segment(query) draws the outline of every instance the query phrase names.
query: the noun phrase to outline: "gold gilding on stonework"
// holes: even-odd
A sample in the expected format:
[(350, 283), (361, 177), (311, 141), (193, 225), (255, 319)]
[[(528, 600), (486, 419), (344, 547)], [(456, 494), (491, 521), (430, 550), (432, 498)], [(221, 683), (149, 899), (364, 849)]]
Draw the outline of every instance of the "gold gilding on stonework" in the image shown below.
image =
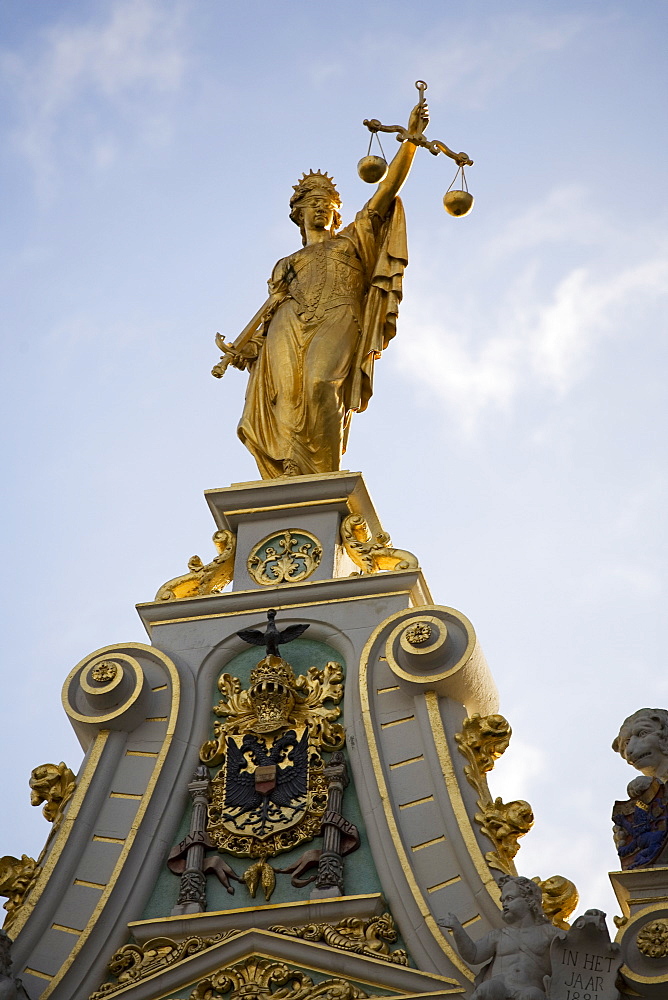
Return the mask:
[(544, 913), (554, 925), (567, 931), (571, 925), (566, 920), (573, 912), (579, 901), (579, 893), (574, 883), (563, 876), (556, 875), (542, 881), (538, 875), (531, 880), (540, 886), (542, 893), (542, 903)]
[(417, 622), (411, 626), (405, 631), (404, 636), (407, 642), (412, 646), (420, 645), (426, 642), (431, 638), (432, 632), (431, 625), (427, 622)]
[(261, 860), (251, 865), (243, 874), (244, 881), (252, 898), (255, 898), (258, 887), (262, 887), (266, 902), (269, 902), (276, 885), (276, 879), (274, 870), (263, 857)]
[(260, 996), (270, 1000), (275, 997), (281, 1000), (356, 1000), (368, 996), (360, 988), (342, 979), (335, 978), (316, 983), (305, 973), (281, 963), (257, 957), (250, 957), (201, 980), (189, 996), (189, 1000), (240, 1000), (257, 1000)]
[(482, 717), (477, 713), (463, 721), (463, 731), (454, 736), (460, 751), (470, 762), (464, 769), (466, 778), (479, 795), (477, 804), (480, 810), (474, 817), (481, 829), (494, 845), (495, 849), (485, 855), (488, 866), (510, 875), (517, 875), (513, 860), (519, 849), (518, 839), (530, 830), (534, 821), (532, 809), (526, 801), (518, 799), (505, 804), (501, 798), (492, 799), (485, 775), (493, 768), (495, 760), (507, 749), (512, 731), (507, 721), (501, 714)]
[(107, 684), (115, 679), (119, 670), (119, 666), (114, 661), (108, 660), (104, 660), (96, 665), (91, 672), (91, 677), (94, 682), (101, 684)]
[(232, 579), (236, 546), (236, 536), (230, 530), (217, 530), (213, 536), (213, 542), (219, 554), (210, 562), (206, 564), (196, 554), (188, 562), (188, 573), (170, 580), (161, 586), (155, 597), (155, 601), (168, 601), (221, 592)]
[(322, 546), (315, 536), (301, 529), (289, 529), (273, 533), (266, 537), (251, 549), (247, 562), (248, 573), (255, 582), (264, 586), (270, 586), (282, 583), (297, 583), (307, 578), (317, 569), (322, 557)]
[(404, 966), (408, 964), (407, 953), (402, 949), (391, 950), (389, 946), (397, 942), (398, 935), (391, 913), (386, 913), (366, 919), (354, 917), (343, 919), (336, 924), (316, 923), (294, 927), (275, 925), (268, 928), (270, 931), (310, 941), (324, 941), (327, 945), (380, 959)]
[(328, 792), (320, 750), (334, 751), (344, 747), (344, 728), (335, 721), (341, 713), (338, 705), (343, 695), (343, 671), (341, 665), (332, 661), (323, 668), (310, 667), (306, 674), (295, 677), (292, 667), (280, 656), (268, 655), (251, 671), (249, 690), (242, 690), (240, 679), (223, 672), (217, 684), (222, 697), (212, 711), (224, 720), (214, 723), (213, 738), (202, 745), (201, 760), (209, 766), (222, 765), (213, 779), (207, 831), (216, 846), (234, 854), (259, 859), (259, 866), (251, 866), (246, 874), (249, 890), (261, 884), (268, 899), (273, 872), (266, 859), (318, 835), (327, 803)]
[(33, 769), (29, 781), (31, 792), (31, 805), (36, 806), (45, 803), (42, 811), (45, 818), (54, 825), (54, 829), (58, 828), (62, 818), (64, 808), (76, 789), (76, 780), (74, 774), (62, 761), (59, 765), (47, 763)]
[(352, 514), (344, 518), (341, 527), (342, 543), (347, 554), (366, 576), (381, 571), (410, 570), (418, 569), (418, 560), (411, 552), (391, 547), (390, 536), (385, 532), (378, 532), (374, 538), (363, 515)]
[(91, 995), (90, 1000), (101, 1000), (156, 973), (160, 972), (193, 955), (234, 935), (236, 931), (228, 931), (205, 937), (193, 935), (178, 943), (166, 937), (153, 938), (142, 945), (130, 943), (123, 946), (113, 954), (107, 969), (116, 981), (103, 983), (97, 991)]
[(22, 855), (21, 860), (11, 856), (0, 857), (0, 896), (8, 897), (4, 907), (7, 913), (3, 926), (4, 931), (8, 931), (18, 916), (21, 908), (27, 896), (35, 884), (42, 869), (36, 861), (26, 855)]
[(668, 957), (668, 919), (662, 918), (646, 923), (637, 934), (636, 943), (639, 951), (647, 957), (655, 959), (662, 959)]

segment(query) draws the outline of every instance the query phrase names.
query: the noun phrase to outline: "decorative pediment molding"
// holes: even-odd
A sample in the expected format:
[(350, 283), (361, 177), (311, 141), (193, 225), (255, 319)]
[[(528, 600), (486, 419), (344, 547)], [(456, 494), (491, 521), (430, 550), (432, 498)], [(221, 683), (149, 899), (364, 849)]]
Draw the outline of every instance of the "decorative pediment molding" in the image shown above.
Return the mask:
[[(222, 939), (183, 957), (136, 982), (103, 993), (106, 1000), (155, 1000), (191, 989), (193, 992), (199, 983), (250, 958), (266, 960), (304, 971), (317, 982), (321, 977), (346, 980), (368, 997), (387, 991), (402, 997), (429, 994), (431, 998), (459, 995), (466, 991), (453, 979), (423, 972), (366, 955), (331, 947), (321, 942), (315, 942), (255, 928), (224, 935)], [(164, 946), (167, 939), (155, 939)]]

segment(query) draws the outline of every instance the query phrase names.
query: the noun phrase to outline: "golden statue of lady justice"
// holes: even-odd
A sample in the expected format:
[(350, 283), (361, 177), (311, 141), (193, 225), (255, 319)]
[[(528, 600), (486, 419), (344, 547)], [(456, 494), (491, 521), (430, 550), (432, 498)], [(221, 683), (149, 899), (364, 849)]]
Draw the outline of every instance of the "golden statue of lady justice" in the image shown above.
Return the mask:
[(228, 343), (218, 334), (215, 341), (224, 354), (211, 373), (221, 378), (229, 364), (250, 374), (238, 436), (254, 456), (263, 479), (339, 471), (352, 413), (364, 411), (372, 394), (373, 364), (395, 334), (403, 272), (408, 262), (404, 210), (397, 195), (408, 175), (418, 145), (447, 153), (461, 165), (471, 162), (465, 154), (454, 154), (440, 142), (428, 143), (423, 133), (429, 120), (423, 85), (420, 81), (420, 101), (411, 111), (407, 129), (365, 121), (371, 131), (396, 131), (401, 145), (375, 192), (350, 225), (341, 230), (340, 198), (332, 179), (325, 173), (311, 171), (297, 183), (290, 201), (290, 218), (301, 230), (303, 247), (277, 263), (268, 284), (270, 296), (234, 343)]

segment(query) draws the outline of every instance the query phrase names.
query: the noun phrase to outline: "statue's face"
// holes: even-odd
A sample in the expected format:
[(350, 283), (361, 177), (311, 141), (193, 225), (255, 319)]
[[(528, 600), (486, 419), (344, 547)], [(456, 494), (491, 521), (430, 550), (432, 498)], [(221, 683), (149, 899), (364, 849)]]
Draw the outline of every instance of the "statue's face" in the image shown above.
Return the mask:
[(623, 755), (627, 761), (644, 774), (651, 777), (665, 777), (668, 773), (668, 755), (666, 751), (666, 735), (662, 726), (659, 722), (648, 717), (640, 717), (631, 727), (631, 733), (624, 748)]
[(508, 923), (515, 923), (520, 921), (530, 913), (530, 909), (529, 902), (517, 887), (511, 883), (507, 883), (502, 889), (501, 898), (503, 913), (503, 920)]
[(335, 205), (331, 198), (324, 193), (313, 192), (304, 198), (301, 204), (304, 228), (314, 230), (330, 230), (334, 219)]

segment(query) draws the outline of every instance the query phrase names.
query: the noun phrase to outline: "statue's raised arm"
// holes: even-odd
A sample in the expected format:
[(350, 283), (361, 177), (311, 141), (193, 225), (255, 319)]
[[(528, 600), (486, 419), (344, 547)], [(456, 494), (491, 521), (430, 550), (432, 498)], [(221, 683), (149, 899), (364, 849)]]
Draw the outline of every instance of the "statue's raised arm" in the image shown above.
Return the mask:
[(300, 228), (302, 247), (276, 263), (269, 284), (269, 299), (232, 344), (218, 334), (217, 343), (224, 354), (212, 373), (221, 378), (229, 365), (249, 371), (249, 385), (237, 434), (254, 456), (263, 479), (338, 471), (353, 413), (365, 410), (373, 391), (373, 365), (395, 334), (403, 274), (408, 261), (404, 212), (397, 195), (407, 177), (418, 145), (431, 147), (423, 133), (429, 119), (424, 96), (426, 85), (419, 82), (420, 100), (410, 115), (407, 128), (377, 126), (399, 133), (400, 146), (377, 190), (351, 223), (341, 230), (340, 198), (332, 179), (325, 173), (309, 171), (295, 184), (290, 202), (290, 219)]
[(402, 143), (397, 153), (389, 166), (385, 178), (380, 182), (376, 191), (368, 203), (370, 210), (384, 216), (390, 208), (393, 201), (398, 194), (408, 176), (417, 148), (417, 144), (411, 141), (410, 136), (421, 139), (429, 122), (429, 116), (428, 105), (421, 99), (411, 112), (408, 123), (407, 130), (408, 136)]

